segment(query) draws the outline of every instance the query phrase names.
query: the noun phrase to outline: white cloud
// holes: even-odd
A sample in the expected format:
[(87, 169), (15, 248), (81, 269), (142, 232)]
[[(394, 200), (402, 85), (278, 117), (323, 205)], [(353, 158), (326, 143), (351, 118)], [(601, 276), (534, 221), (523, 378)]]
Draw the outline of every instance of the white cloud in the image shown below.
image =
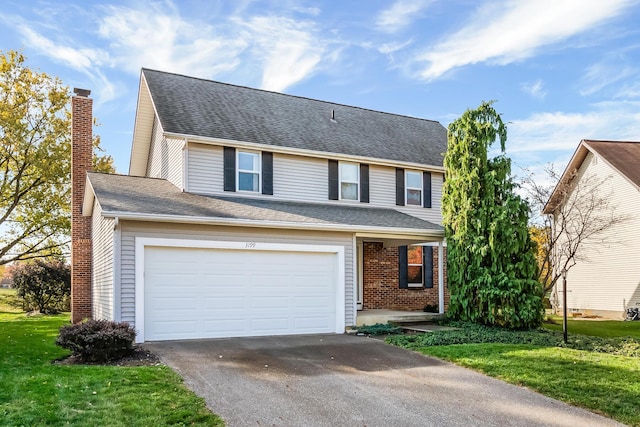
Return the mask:
[(108, 53), (100, 49), (82, 48), (77, 48), (65, 45), (54, 41), (38, 33), (24, 23), (19, 23), (16, 28), (22, 35), (25, 43), (40, 54), (46, 56), (55, 62), (60, 63), (84, 74), (91, 80), (91, 85), (98, 89), (94, 89), (94, 94), (97, 104), (102, 104), (107, 102), (116, 98), (116, 92), (115, 85), (110, 81), (100, 69), (100, 65), (107, 61), (109, 57)]
[(412, 43), (413, 39), (410, 39), (404, 42), (395, 42), (385, 43), (379, 46), (377, 49), (380, 53), (386, 54), (390, 54), (398, 51), (408, 46)]
[(583, 78), (584, 88), (579, 91), (580, 95), (584, 96), (591, 95), (600, 91), (606, 87), (612, 84), (633, 76), (640, 74), (637, 69), (630, 67), (614, 63), (598, 63), (589, 67)]
[(256, 56), (262, 63), (262, 77), (261, 88), (266, 90), (281, 91), (309, 76), (316, 69), (326, 52), (326, 46), (324, 42), (315, 36), (315, 24), (305, 21), (296, 21), (286, 17), (266, 16), (260, 16), (244, 21), (236, 19), (237, 23), (243, 27), (245, 35), (252, 45)]
[(420, 16), (420, 12), (432, 2), (428, 0), (396, 0), (394, 4), (389, 8), (382, 11), (378, 16), (376, 22), (376, 26), (379, 30), (390, 33), (394, 33), (406, 27), (416, 20)]
[(522, 90), (526, 93), (537, 99), (541, 99), (541, 100), (545, 98), (547, 94), (547, 90), (544, 90), (544, 86), (542, 80), (538, 79), (537, 81), (522, 84)]
[(512, 120), (508, 126), (509, 134), (507, 149), (509, 153), (532, 153), (562, 151), (566, 150), (573, 151), (581, 139), (628, 140), (640, 141), (640, 129), (637, 125), (640, 121), (640, 102), (606, 102), (593, 105), (590, 111), (582, 113), (550, 112), (536, 113), (524, 119)]
[(183, 19), (173, 5), (168, 3), (150, 5), (143, 9), (134, 9), (125, 7), (109, 6), (104, 8), (104, 14), (99, 23), (99, 35), (108, 41), (111, 53), (112, 66), (119, 67), (133, 73), (139, 73), (140, 67), (145, 67), (209, 78), (223, 72), (235, 69), (240, 63), (238, 56), (247, 46), (247, 42), (238, 37), (217, 35), (213, 27), (208, 24), (188, 22)]
[(20, 24), (17, 29), (23, 36), (25, 44), (42, 54), (73, 69), (89, 74), (93, 66), (96, 62), (100, 62), (108, 57), (107, 53), (101, 50), (82, 48), (75, 48), (56, 43), (52, 40), (43, 36), (32, 29), (25, 24)]
[(501, 3), (493, 3), (480, 8), (468, 25), (420, 55), (417, 62), (427, 62), (418, 75), (425, 80), (432, 80), (458, 67), (487, 61), (494, 64), (503, 65), (531, 57), (543, 47), (558, 43), (584, 31), (592, 30), (599, 24), (622, 13), (627, 6), (633, 4), (633, 0), (562, 0), (546, 0), (528, 1), (511, 0)]

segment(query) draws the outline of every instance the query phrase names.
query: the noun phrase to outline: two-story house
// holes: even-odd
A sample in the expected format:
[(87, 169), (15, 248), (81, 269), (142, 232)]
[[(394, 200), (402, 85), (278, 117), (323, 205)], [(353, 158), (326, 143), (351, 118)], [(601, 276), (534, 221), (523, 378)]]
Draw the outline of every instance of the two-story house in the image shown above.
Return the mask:
[(88, 91), (78, 90), (73, 98), (74, 206), (72, 311), (74, 321), (89, 317), (131, 322), (138, 331), (138, 341), (178, 339), (345, 332), (345, 328), (355, 324), (360, 310), (390, 309), (420, 310), (433, 305), (443, 312), (446, 304), (443, 238), (440, 208), (446, 129), (437, 122), (145, 69), (141, 75), (129, 175), (85, 173), (90, 164), (91, 104)]
[[(560, 258), (573, 251), (577, 252), (567, 273), (567, 310), (571, 313), (617, 319), (624, 318), (626, 309), (640, 306), (640, 264), (637, 259), (640, 252), (640, 163), (640, 141), (625, 141), (581, 140), (544, 209), (543, 213), (553, 217), (553, 232), (558, 235), (556, 247), (563, 247), (559, 254)], [(563, 299), (561, 279), (553, 291), (553, 298), (561, 308)], [(603, 209), (601, 202), (605, 198), (609, 204)], [(563, 265), (565, 259), (560, 259), (558, 264)]]

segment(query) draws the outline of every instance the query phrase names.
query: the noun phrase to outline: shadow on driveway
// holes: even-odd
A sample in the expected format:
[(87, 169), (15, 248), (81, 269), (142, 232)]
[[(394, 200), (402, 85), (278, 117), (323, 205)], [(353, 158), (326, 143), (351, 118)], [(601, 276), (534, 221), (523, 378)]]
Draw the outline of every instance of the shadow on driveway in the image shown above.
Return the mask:
[(159, 342), (144, 345), (185, 378), (185, 384), (204, 399), (211, 410), (224, 418), (228, 426), (529, 426), (609, 426), (621, 424), (530, 391), (436, 359), (385, 344), (379, 340), (343, 335), (308, 335), (304, 336), (265, 337)]

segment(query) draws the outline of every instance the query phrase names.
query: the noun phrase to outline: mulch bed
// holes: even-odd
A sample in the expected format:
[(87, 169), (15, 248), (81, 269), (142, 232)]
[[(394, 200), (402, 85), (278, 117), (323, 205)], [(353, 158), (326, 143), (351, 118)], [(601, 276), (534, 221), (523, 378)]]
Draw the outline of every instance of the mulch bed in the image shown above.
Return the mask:
[(135, 346), (132, 354), (123, 358), (105, 362), (86, 362), (72, 355), (59, 359), (53, 361), (52, 363), (60, 365), (90, 365), (113, 366), (158, 366), (163, 365), (159, 357), (140, 346)]

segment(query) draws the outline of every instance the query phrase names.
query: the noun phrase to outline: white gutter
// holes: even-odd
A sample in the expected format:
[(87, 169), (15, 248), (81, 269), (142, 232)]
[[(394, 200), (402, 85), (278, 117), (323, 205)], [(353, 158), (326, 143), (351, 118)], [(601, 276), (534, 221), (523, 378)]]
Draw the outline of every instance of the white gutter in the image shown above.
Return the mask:
[(184, 139), (192, 142), (204, 144), (224, 146), (257, 150), (265, 150), (277, 153), (328, 159), (328, 158), (346, 161), (355, 161), (363, 163), (393, 167), (399, 167), (444, 173), (444, 167), (410, 162), (388, 160), (363, 156), (359, 156), (328, 152), (295, 148), (270, 145), (218, 138), (205, 137), (171, 132), (163, 132), (164, 136), (168, 138), (179, 139)]
[(132, 220), (158, 222), (199, 224), (227, 226), (234, 226), (264, 228), (291, 229), (298, 229), (332, 231), (348, 232), (352, 233), (357, 232), (382, 233), (386, 234), (419, 236), (440, 238), (444, 236), (444, 231), (434, 230), (428, 230), (386, 227), (361, 226), (342, 224), (308, 223), (272, 221), (224, 218), (198, 217), (190, 217), (174, 215), (168, 215), (148, 214), (128, 212), (117, 212), (103, 211), (101, 216), (108, 217), (119, 217), (120, 220)]

